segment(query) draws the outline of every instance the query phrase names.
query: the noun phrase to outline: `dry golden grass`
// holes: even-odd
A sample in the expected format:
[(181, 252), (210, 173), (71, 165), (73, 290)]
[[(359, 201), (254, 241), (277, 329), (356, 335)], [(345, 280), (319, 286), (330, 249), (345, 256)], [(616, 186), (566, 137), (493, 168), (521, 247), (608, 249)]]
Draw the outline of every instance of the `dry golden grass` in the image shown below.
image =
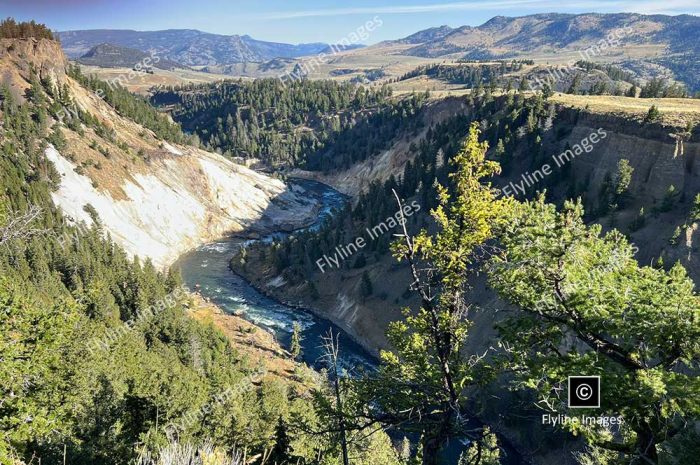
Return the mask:
[[(107, 81), (119, 79), (117, 82), (123, 83), (129, 91), (140, 94), (146, 94), (151, 87), (156, 86), (171, 86), (180, 85), (188, 83), (203, 83), (214, 82), (232, 78), (232, 76), (202, 72), (193, 70), (182, 69), (172, 70), (153, 69), (153, 74), (145, 74), (134, 76), (134, 73), (130, 68), (106, 68), (91, 66), (81, 65), (82, 72), (87, 75), (95, 75), (100, 79)], [(130, 75), (130, 72), (133, 77), (127, 80), (123, 78)]]
[(213, 325), (225, 335), (236, 350), (250, 358), (253, 363), (262, 363), (270, 376), (281, 378), (294, 383), (295, 387), (301, 391), (306, 391), (311, 386), (297, 378), (300, 371), (308, 374), (307, 378), (311, 378), (311, 370), (303, 365), (295, 362), (289, 353), (279, 345), (271, 334), (240, 317), (223, 312), (220, 308), (204, 299), (201, 295), (192, 293), (191, 298), (191, 307), (189, 311), (190, 316), (200, 323)]
[(672, 126), (685, 126), (688, 122), (696, 124), (700, 121), (700, 99), (663, 98), (655, 99), (646, 99), (616, 96), (569, 95), (557, 93), (550, 99), (554, 102), (573, 108), (585, 109), (593, 113), (621, 115), (636, 120), (643, 120), (652, 105), (656, 106), (661, 113), (662, 123)]

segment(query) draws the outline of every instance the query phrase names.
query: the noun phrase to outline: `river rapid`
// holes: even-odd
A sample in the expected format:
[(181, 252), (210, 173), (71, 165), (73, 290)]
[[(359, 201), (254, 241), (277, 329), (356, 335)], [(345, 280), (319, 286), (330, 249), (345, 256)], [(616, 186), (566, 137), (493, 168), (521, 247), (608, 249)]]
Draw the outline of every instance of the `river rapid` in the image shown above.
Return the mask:
[[(229, 263), (236, 250), (250, 243), (252, 239), (230, 237), (201, 246), (179, 258), (175, 265), (181, 272), (185, 284), (191, 291), (196, 291), (226, 312), (242, 317), (272, 334), (283, 347), (289, 349), (293, 325), (296, 321), (302, 326), (302, 361), (317, 369), (326, 368), (323, 358), (322, 338), (331, 331), (339, 336), (340, 362), (344, 370), (351, 375), (359, 369), (370, 370), (377, 366), (377, 360), (338, 326), (302, 307), (290, 307), (265, 296), (242, 278), (231, 271)], [(324, 184), (309, 180), (294, 180), (293, 183), (301, 186), (322, 205), (317, 218), (311, 225), (301, 230), (318, 229), (328, 217), (344, 207), (349, 198)], [(443, 452), (443, 463), (455, 464), (466, 445), (466, 441), (456, 440), (450, 443)], [(509, 444), (501, 438), (507, 456), (502, 461), (503, 465), (514, 465), (527, 464)], [(276, 232), (255, 240), (268, 241), (283, 238), (291, 233)], [(398, 438), (404, 436), (400, 431), (389, 431), (392, 437)], [(475, 428), (480, 422), (473, 420)], [(419, 439), (411, 434), (413, 440)]]
[[(349, 371), (362, 367), (371, 367), (376, 365), (376, 360), (339, 327), (331, 322), (315, 315), (308, 309), (291, 307), (280, 303), (260, 293), (242, 278), (230, 270), (229, 263), (236, 250), (252, 240), (238, 237), (231, 237), (201, 246), (179, 258), (175, 265), (180, 269), (185, 284), (192, 291), (196, 291), (226, 312), (240, 316), (271, 333), (283, 347), (289, 348), (294, 321), (302, 326), (302, 361), (317, 369), (323, 367), (322, 337), (330, 331), (339, 335), (340, 351), (342, 366)], [(324, 184), (308, 180), (295, 180), (294, 183), (302, 187), (322, 205), (315, 222), (302, 230), (318, 229), (328, 217), (343, 207), (348, 200), (346, 196)], [(256, 240), (268, 241), (281, 238), (290, 233), (276, 232)]]

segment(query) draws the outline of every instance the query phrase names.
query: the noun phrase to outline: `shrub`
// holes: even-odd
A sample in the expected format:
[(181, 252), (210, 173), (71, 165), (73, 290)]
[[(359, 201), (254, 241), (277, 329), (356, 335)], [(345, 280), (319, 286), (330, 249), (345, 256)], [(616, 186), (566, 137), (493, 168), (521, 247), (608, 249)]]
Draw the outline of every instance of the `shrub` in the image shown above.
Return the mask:
[(647, 123), (651, 123), (660, 120), (661, 116), (661, 113), (655, 105), (652, 105), (648, 111), (646, 117), (645, 115), (644, 122)]

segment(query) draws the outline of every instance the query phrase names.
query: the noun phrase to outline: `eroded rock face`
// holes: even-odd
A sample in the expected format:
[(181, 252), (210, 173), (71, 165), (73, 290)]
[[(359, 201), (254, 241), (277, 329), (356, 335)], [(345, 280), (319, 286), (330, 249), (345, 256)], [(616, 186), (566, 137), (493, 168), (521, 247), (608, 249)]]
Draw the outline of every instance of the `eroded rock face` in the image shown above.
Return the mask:
[(52, 195), (54, 201), (74, 222), (94, 223), (84, 206), (91, 205), (97, 212), (101, 223), (110, 236), (132, 256), (150, 259), (158, 268), (166, 267), (174, 262), (179, 255), (201, 244), (231, 233), (261, 234), (272, 230), (283, 229), (291, 230), (304, 226), (315, 218), (318, 206), (279, 181), (234, 164), (221, 156), (180, 146), (181, 154), (163, 158), (151, 164), (150, 169), (123, 180), (121, 186), (123, 194), (116, 198), (109, 190), (99, 189), (87, 175), (76, 172), (77, 165), (50, 146), (46, 151), (47, 158), (53, 162), (61, 177), (59, 188)]
[(650, 205), (661, 201), (672, 184), (678, 192), (698, 192), (700, 188), (700, 167), (697, 162), (700, 156), (700, 139), (695, 135), (680, 135), (684, 129), (654, 125), (644, 125), (626, 120), (620, 117), (586, 113), (569, 114), (570, 110), (565, 110), (561, 115), (562, 119), (576, 120), (570, 135), (565, 140), (571, 145), (575, 145), (601, 127), (609, 136), (597, 143), (592, 153), (576, 157), (573, 162), (574, 176), (580, 182), (587, 181), (588, 196), (596, 196), (601, 188), (606, 175), (614, 173), (620, 160), (627, 159), (634, 170), (630, 187), (630, 193), (638, 202)]
[(58, 121), (50, 121), (63, 135), (66, 143), (59, 149), (49, 145), (45, 153), (60, 175), (58, 187), (52, 194), (54, 202), (74, 222), (90, 225), (94, 220), (88, 210), (96, 212), (104, 230), (131, 255), (150, 260), (159, 268), (167, 267), (182, 253), (201, 244), (231, 233), (261, 234), (276, 229), (289, 230), (298, 228), (314, 221), (319, 205), (297, 189), (290, 189), (283, 182), (236, 164), (222, 156), (190, 146), (169, 143), (160, 139), (151, 131), (119, 113), (97, 94), (85, 88), (66, 74), (68, 63), (58, 43), (44, 39), (1, 39), (0, 44), (0, 78), (21, 102), (35, 72), (44, 87), (53, 86), (69, 93), (71, 105), (62, 111), (64, 121), (87, 113), (106, 130), (96, 130), (94, 125), (80, 123), (80, 131), (72, 130)]
[[(630, 121), (618, 116), (566, 111), (561, 112), (561, 121), (573, 122), (573, 129), (563, 142), (573, 145), (600, 128), (606, 131), (607, 137), (596, 144), (593, 152), (575, 158), (572, 163), (572, 180), (585, 188), (587, 209), (593, 208), (607, 178), (614, 177), (619, 162), (625, 158), (633, 169), (627, 204), (612, 215), (597, 219), (606, 229), (614, 227), (628, 234), (638, 250), (636, 257), (641, 264), (649, 264), (661, 257), (667, 265), (679, 261), (684, 265), (693, 279), (700, 284), (700, 264), (697, 257), (698, 241), (698, 226), (689, 216), (694, 198), (700, 191), (700, 136), (696, 130), (689, 134), (685, 128), (646, 124)], [(631, 230), (630, 225), (643, 207), (645, 214), (645, 224), (639, 229)], [(663, 207), (671, 191), (676, 193), (672, 197), (668, 211)], [(679, 229), (679, 238), (672, 239)]]
[[(553, 198), (560, 199), (569, 194), (569, 187), (575, 187), (577, 195), (584, 194), (587, 210), (593, 212), (598, 204), (600, 192), (607, 178), (614, 177), (619, 161), (626, 158), (633, 169), (627, 204), (614, 213), (595, 219), (607, 230), (613, 227), (630, 234), (630, 239), (638, 249), (637, 258), (641, 264), (650, 264), (661, 255), (667, 265), (680, 260), (694, 280), (700, 284), (700, 265), (697, 251), (700, 238), (700, 227), (687, 219), (694, 198), (700, 191), (700, 133), (696, 130), (688, 134), (684, 124), (678, 127), (641, 123), (623, 115), (605, 114), (560, 107), (555, 112), (551, 134), (544, 146), (545, 157), (542, 163), (555, 164), (550, 157), (559, 154), (601, 130), (607, 135), (596, 143), (591, 151), (573, 157), (570, 162), (570, 174), (552, 188)], [(267, 291), (278, 297), (283, 293), (292, 300), (303, 300), (304, 304), (339, 324), (371, 351), (387, 347), (386, 330), (389, 322), (400, 319), (402, 306), (417, 308), (418, 302), (404, 298), (402, 294), (410, 280), (409, 274), (390, 257), (359, 270), (330, 271), (315, 277), (319, 298), (311, 299), (304, 290), (286, 287), (283, 291), (269, 287)], [(345, 171), (316, 177), (343, 191), (356, 194), (362, 191), (370, 181), (386, 179), (391, 175), (400, 176), (408, 156), (407, 141), (401, 140), (388, 150)], [(481, 282), (475, 282), (470, 299), (481, 308), (489, 309), (474, 314), (478, 334), (470, 339), (473, 351), (480, 351), (488, 346), (493, 337), (494, 310), (508, 308)], [(515, 153), (516, 165), (501, 185), (520, 180), (521, 173), (533, 171), (532, 154), (523, 149)], [(374, 294), (386, 293), (387, 299), (363, 299), (359, 293), (361, 277), (365, 269), (380, 290)], [(646, 224), (632, 232), (629, 227), (642, 207), (647, 215)], [(661, 207), (672, 184), (677, 194), (672, 208), (665, 212)], [(676, 228), (680, 228), (680, 237), (671, 245)], [(255, 283), (265, 290), (265, 279)], [(460, 106), (454, 106), (454, 110), (464, 111)], [(270, 270), (256, 270), (262, 273), (271, 273)], [(264, 276), (269, 281), (274, 275)], [(564, 176), (557, 172), (551, 176)]]
[(32, 68), (39, 79), (49, 79), (54, 83), (63, 82), (66, 76), (66, 69), (68, 62), (58, 43), (47, 39), (31, 39), (0, 39), (0, 80), (8, 85), (16, 98), (23, 99), (25, 90), (29, 87), (29, 81)]

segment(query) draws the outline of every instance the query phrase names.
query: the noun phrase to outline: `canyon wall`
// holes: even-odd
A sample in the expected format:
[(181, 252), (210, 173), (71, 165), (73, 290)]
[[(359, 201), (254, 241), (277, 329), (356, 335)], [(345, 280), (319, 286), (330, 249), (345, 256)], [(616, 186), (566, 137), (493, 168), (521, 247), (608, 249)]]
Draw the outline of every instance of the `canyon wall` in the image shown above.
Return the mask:
[[(34, 75), (47, 90), (49, 100), (59, 100), (54, 96), (68, 92), (70, 103), (61, 110), (62, 118), (54, 118), (47, 123), (60, 133), (64, 141), (60, 147), (48, 146), (44, 152), (56, 169), (59, 178), (53, 199), (71, 221), (92, 224), (95, 212), (104, 230), (131, 255), (152, 260), (160, 269), (172, 264), (179, 255), (196, 246), (231, 233), (261, 234), (273, 230), (293, 230), (312, 222), (320, 206), (299, 188), (289, 188), (280, 180), (258, 173), (218, 155), (190, 146), (170, 143), (159, 138), (155, 133), (121, 114), (96, 93), (82, 86), (67, 74), (68, 63), (58, 43), (43, 39), (2, 39), (0, 43), (0, 65), (2, 81), (20, 102), (26, 97)], [(71, 119), (90, 114), (92, 124), (78, 123), (80, 130), (69, 129)]]

